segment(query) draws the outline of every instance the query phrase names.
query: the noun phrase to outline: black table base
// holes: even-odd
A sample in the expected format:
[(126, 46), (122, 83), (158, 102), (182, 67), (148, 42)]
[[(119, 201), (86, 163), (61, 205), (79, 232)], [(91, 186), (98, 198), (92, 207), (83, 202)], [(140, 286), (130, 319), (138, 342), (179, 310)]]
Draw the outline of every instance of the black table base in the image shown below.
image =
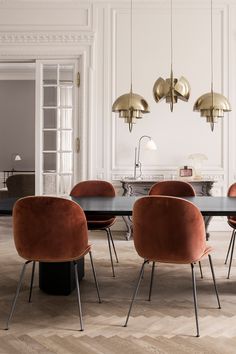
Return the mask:
[[(73, 262), (49, 263), (43, 262), (39, 262), (39, 285), (40, 289), (46, 293), (54, 295), (68, 295), (75, 289), (76, 283), (75, 285), (74, 267)], [(84, 257), (78, 261), (79, 280), (83, 279), (84, 273)]]

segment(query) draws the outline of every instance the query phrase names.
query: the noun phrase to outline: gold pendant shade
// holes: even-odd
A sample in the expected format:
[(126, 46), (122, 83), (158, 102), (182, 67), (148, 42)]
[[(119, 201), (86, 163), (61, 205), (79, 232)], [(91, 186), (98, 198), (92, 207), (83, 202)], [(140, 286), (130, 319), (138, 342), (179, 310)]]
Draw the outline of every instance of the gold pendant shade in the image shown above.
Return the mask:
[(174, 104), (178, 102), (178, 99), (187, 102), (189, 98), (190, 94), (190, 85), (186, 78), (182, 76), (178, 79), (173, 77), (173, 7), (172, 0), (170, 0), (170, 43), (171, 63), (170, 78), (164, 79), (161, 77), (158, 78), (154, 84), (153, 88), (153, 92), (154, 98), (157, 103), (161, 100), (165, 98), (167, 103), (169, 103), (171, 112), (173, 112), (173, 108)]
[(149, 113), (149, 107), (147, 101), (140, 95), (132, 92), (133, 82), (133, 50), (132, 52), (133, 44), (133, 0), (130, 0), (130, 92), (120, 96), (116, 99), (112, 106), (112, 112), (118, 112), (120, 118), (124, 118), (124, 122), (129, 125), (129, 130), (131, 133), (134, 122), (135, 124), (137, 119), (141, 119), (145, 113)]
[(129, 130), (131, 133), (132, 129), (132, 125), (136, 123), (136, 119), (141, 119), (144, 113), (150, 113), (148, 104), (146, 100), (141, 96), (137, 94), (132, 92), (132, 89), (129, 93), (119, 96), (115, 101), (112, 106), (112, 111), (114, 112), (118, 112), (120, 118), (124, 118), (125, 123), (129, 123)]
[(214, 124), (218, 122), (218, 118), (220, 118), (224, 117), (224, 112), (230, 112), (231, 110), (231, 106), (227, 98), (221, 94), (213, 92), (209, 92), (205, 94), (204, 94), (198, 98), (194, 105), (193, 110), (195, 111), (199, 111), (202, 117), (206, 117), (206, 121), (211, 124), (211, 129), (213, 132), (214, 126)]
[(166, 103), (169, 103), (170, 105), (171, 112), (173, 112), (173, 105), (178, 102), (178, 98), (179, 99), (183, 101), (188, 101), (190, 94), (190, 87), (189, 83), (186, 78), (182, 76), (179, 80), (175, 78), (174, 79), (172, 74), (172, 77), (165, 80), (162, 77), (158, 78), (154, 84), (153, 88), (153, 92), (154, 98), (157, 103), (162, 99), (166, 98)]

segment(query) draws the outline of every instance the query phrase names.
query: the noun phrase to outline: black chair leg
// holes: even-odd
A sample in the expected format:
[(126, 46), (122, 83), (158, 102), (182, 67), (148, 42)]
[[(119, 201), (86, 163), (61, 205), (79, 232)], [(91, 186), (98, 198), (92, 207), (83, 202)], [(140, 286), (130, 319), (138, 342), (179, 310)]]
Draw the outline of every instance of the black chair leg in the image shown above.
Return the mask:
[(152, 267), (151, 276), (150, 285), (149, 292), (149, 296), (148, 301), (151, 301), (151, 297), (153, 285), (154, 274), (155, 266), (155, 262), (153, 262)]
[(201, 261), (199, 261), (199, 265), (200, 275), (203, 280), (203, 274), (202, 270)]
[(218, 307), (220, 310), (221, 306), (220, 302), (217, 288), (216, 283), (214, 271), (212, 260), (210, 253), (208, 256), (211, 270), (213, 281), (215, 291), (218, 304)]
[(77, 298), (79, 311), (80, 323), (80, 330), (83, 331), (84, 329), (83, 325), (82, 312), (81, 302), (80, 293), (79, 281), (78, 274), (78, 266), (77, 262), (74, 262), (74, 268), (76, 284), (77, 294)]
[(230, 275), (232, 263), (234, 251), (235, 241), (235, 233), (234, 231), (233, 237), (231, 249), (230, 260), (228, 272), (227, 278), (228, 280)]
[(33, 261), (32, 270), (31, 278), (30, 287), (29, 297), (28, 302), (31, 302), (32, 292), (34, 279), (35, 269), (35, 263), (37, 262)]
[(18, 298), (22, 283), (25, 271), (27, 264), (31, 262), (32, 261), (26, 261), (24, 264), (20, 274), (20, 277), (16, 291), (12, 304), (11, 309), (9, 316), (7, 320), (6, 327), (5, 329), (7, 330), (9, 329), (9, 325), (15, 309), (16, 303)]
[(139, 275), (137, 282), (132, 298), (131, 302), (127, 316), (126, 321), (124, 325), (124, 327), (127, 327), (127, 325), (131, 311), (132, 307), (138, 291), (142, 277), (144, 269), (145, 264), (149, 261), (145, 260), (142, 265)]
[(199, 329), (198, 318), (197, 301), (196, 283), (196, 281), (194, 268), (194, 264), (192, 263), (191, 262), (192, 279), (193, 296), (194, 300), (195, 317), (196, 323), (197, 334), (196, 337), (200, 337)]
[(111, 264), (112, 270), (112, 274), (114, 278), (115, 276), (114, 267), (112, 254), (111, 247), (111, 242), (109, 233), (108, 229), (105, 229), (105, 230), (107, 234), (108, 245), (109, 249)]
[(108, 228), (108, 232), (109, 232), (110, 239), (112, 243), (113, 248), (116, 260), (117, 263), (119, 263), (119, 262), (115, 246), (111, 230), (109, 229), (111, 228)]
[(233, 230), (231, 236), (230, 242), (228, 248), (227, 253), (224, 264), (227, 264), (228, 259), (230, 251), (232, 244), (232, 243), (234, 236), (235, 230)]
[(96, 275), (95, 269), (92, 256), (92, 252), (90, 250), (89, 254), (92, 268), (94, 278), (97, 294), (99, 303), (101, 303), (100, 292), (99, 293), (99, 288)]

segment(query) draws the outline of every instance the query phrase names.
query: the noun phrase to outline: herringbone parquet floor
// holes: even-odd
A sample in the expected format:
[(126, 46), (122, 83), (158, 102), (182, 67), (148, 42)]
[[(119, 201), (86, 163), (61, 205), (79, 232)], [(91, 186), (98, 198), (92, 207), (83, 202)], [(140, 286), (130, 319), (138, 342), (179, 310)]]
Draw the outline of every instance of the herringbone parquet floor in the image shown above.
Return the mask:
[(86, 260), (86, 274), (81, 284), (82, 307), (85, 327), (84, 332), (78, 331), (79, 327), (78, 312), (75, 292), (68, 296), (50, 296), (40, 291), (35, 281), (32, 303), (27, 302), (30, 277), (30, 269), (28, 269), (12, 323), (9, 331), (4, 331), (5, 322), (17, 284), (22, 261), (16, 253), (12, 238), (12, 219), (8, 217), (0, 217), (0, 354), (17, 353), (39, 353), (43, 354), (56, 353), (67, 354), (71, 353), (88, 354), (122, 354), (171, 353), (176, 354), (189, 353), (236, 353), (236, 259), (232, 271), (230, 280), (226, 279), (227, 268), (224, 264), (224, 258), (231, 233), (212, 233), (210, 242), (216, 251), (212, 254), (222, 306), (221, 310), (217, 309), (207, 258), (202, 262), (204, 276), (202, 280), (196, 266), (197, 276), (199, 311), (199, 318), (201, 337), (195, 338), (195, 322), (192, 295), (190, 266), (168, 265), (162, 264), (157, 266), (153, 290), (153, 297), (151, 302), (147, 301), (151, 264), (147, 267), (135, 305), (127, 328), (123, 327), (129, 304), (131, 294), (142, 261), (137, 255), (134, 250), (132, 241), (126, 241), (121, 233), (116, 233), (114, 237), (120, 262), (116, 267), (116, 279), (112, 278), (106, 240), (102, 233), (94, 233), (90, 235), (93, 245), (93, 254), (103, 302), (98, 305), (90, 267), (89, 259)]

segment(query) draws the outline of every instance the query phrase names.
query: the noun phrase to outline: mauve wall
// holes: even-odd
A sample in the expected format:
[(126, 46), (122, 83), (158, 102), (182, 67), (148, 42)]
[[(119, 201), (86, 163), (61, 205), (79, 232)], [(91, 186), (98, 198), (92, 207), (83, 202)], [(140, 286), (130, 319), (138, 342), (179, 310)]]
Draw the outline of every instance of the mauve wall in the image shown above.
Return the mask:
[[(35, 81), (31, 80), (1, 80), (0, 83), (0, 161), (0, 171), (7, 170), (12, 168), (25, 170), (34, 170), (35, 160)], [(22, 160), (16, 162), (12, 166), (12, 156), (15, 152), (21, 155)]]

